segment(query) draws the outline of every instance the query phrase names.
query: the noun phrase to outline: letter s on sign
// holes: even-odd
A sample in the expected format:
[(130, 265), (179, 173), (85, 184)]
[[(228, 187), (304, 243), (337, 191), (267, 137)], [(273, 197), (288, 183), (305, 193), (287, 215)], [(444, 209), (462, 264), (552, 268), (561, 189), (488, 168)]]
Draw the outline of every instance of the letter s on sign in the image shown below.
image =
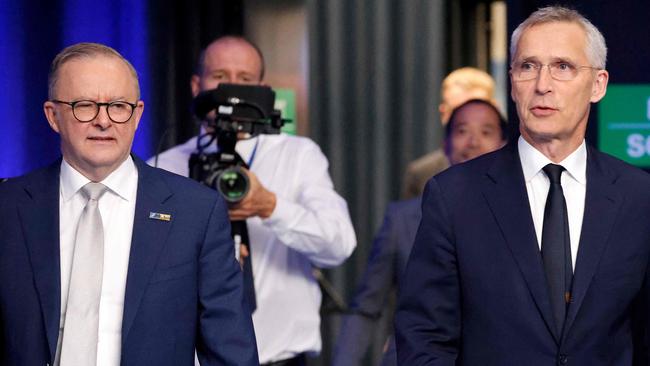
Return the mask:
[(628, 146), (627, 151), (628, 155), (633, 158), (640, 158), (645, 154), (644, 137), (642, 134), (634, 133), (636, 134), (630, 134), (627, 139), (627, 144)]

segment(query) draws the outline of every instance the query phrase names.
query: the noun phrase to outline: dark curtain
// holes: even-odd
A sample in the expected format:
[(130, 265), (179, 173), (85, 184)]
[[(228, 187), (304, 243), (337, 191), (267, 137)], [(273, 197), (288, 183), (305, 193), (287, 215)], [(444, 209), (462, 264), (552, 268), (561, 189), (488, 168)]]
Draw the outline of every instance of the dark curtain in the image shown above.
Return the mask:
[[(449, 72), (465, 66), (471, 66), (481, 68), (480, 61), (489, 59), (489, 44), (481, 45), (484, 47), (478, 47), (478, 40), (476, 36), (477, 32), (490, 33), (489, 25), (483, 24), (484, 21), (489, 21), (489, 5), (493, 0), (457, 0), (455, 1), (448, 1), (445, 7), (445, 26), (446, 30), (445, 41), (446, 60)], [(487, 41), (489, 42), (489, 38), (486, 34)]]
[[(4, 1), (0, 3), (0, 64), (0, 114), (0, 177), (16, 176), (49, 163), (60, 155), (58, 135), (50, 130), (42, 110), (42, 104), (47, 98), (47, 76), (50, 62), (61, 49), (76, 42), (87, 41), (104, 43), (116, 49), (132, 62), (139, 73), (142, 97), (145, 102), (145, 111), (134, 142), (133, 151), (144, 159), (154, 154), (159, 144), (164, 148), (183, 142), (197, 131), (190, 118), (189, 105), (191, 97), (189, 83), (195, 60), (200, 50), (212, 39), (223, 34), (241, 34), (243, 27), (243, 6), (241, 0), (202, 0), (192, 2), (191, 6), (178, 1), (104, 1), (62, 0), (44, 1), (28, 0), (24, 1)], [(163, 140), (164, 131), (168, 131)]]
[[(401, 181), (406, 163), (438, 147), (442, 136), (437, 110), (440, 83), (447, 70), (445, 40), (445, 19), (446, 9), (444, 1), (332, 0), (328, 1), (309, 1), (310, 77), (309, 117), (311, 134), (329, 158), (331, 172), (336, 188), (347, 200), (358, 239), (358, 245), (352, 257), (341, 267), (328, 271), (328, 276), (348, 301), (351, 297), (359, 275), (365, 266), (372, 238), (382, 218), (387, 202), (398, 198)], [(323, 319), (324, 346), (321, 365), (329, 365), (332, 342), (338, 333), (338, 314), (327, 313)]]
[[(159, 1), (151, 0), (150, 10), (151, 28), (155, 30), (151, 35), (148, 45), (148, 52), (152, 60), (148, 68), (154, 76), (151, 89), (156, 91), (156, 98), (150, 102), (150, 120), (157, 126), (155, 140), (163, 150), (185, 141), (198, 133), (198, 125), (193, 122), (190, 111), (191, 98), (190, 79), (195, 67), (200, 50), (206, 47), (213, 39), (225, 34), (243, 34), (243, 1), (217, 1), (205, 0), (191, 2), (191, 6), (184, 2), (171, 0)], [(151, 145), (151, 156), (158, 150), (157, 146)]]

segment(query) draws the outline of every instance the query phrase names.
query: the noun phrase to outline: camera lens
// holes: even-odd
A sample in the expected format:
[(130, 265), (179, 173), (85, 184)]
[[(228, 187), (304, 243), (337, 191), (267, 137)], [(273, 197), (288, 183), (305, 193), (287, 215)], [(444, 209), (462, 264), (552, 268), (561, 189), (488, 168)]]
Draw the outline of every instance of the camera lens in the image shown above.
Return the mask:
[(236, 166), (234, 167), (230, 167), (221, 171), (215, 182), (216, 188), (227, 201), (233, 203), (239, 202), (245, 197), (249, 190), (250, 186), (249, 179), (243, 170)]

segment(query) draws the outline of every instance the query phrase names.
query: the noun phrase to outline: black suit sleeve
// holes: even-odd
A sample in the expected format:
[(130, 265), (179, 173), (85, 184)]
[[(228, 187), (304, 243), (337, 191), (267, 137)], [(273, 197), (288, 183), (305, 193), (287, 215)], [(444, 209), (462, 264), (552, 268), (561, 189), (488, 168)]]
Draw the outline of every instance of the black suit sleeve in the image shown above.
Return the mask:
[(0, 362), (4, 363), (5, 357), (5, 352), (4, 348), (6, 343), (4, 337), (4, 333), (3, 331), (5, 328), (4, 322), (0, 316)]
[(646, 277), (642, 293), (632, 307), (632, 329), (634, 336), (634, 355), (633, 366), (646, 366), (650, 365), (650, 357), (649, 353), (650, 347), (650, 263), (646, 271)]
[(398, 365), (409, 365), (454, 366), (457, 358), (460, 336), (461, 312), (460, 285), (455, 242), (450, 215), (444, 201), (444, 195), (434, 177), (427, 185), (422, 204), (422, 219), (409, 260), (405, 274), (400, 282), (398, 305), (395, 322), (398, 361)]
[(374, 335), (374, 331), (377, 321), (380, 317), (388, 296), (394, 286), (396, 266), (396, 248), (398, 239), (389, 207), (384, 218), (383, 224), (374, 240), (370, 256), (360, 285), (350, 307), (350, 313), (344, 317), (340, 333), (335, 348), (333, 366), (360, 365)]

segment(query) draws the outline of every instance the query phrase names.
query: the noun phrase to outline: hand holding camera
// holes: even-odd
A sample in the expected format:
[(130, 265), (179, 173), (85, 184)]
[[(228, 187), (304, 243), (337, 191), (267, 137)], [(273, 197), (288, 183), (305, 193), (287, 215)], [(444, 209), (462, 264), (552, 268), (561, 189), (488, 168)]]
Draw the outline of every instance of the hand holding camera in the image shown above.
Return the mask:
[(229, 209), (230, 221), (244, 220), (250, 217), (259, 216), (262, 218), (266, 218), (270, 216), (274, 210), (276, 205), (276, 195), (272, 192), (266, 189), (259, 181), (256, 175), (247, 169), (243, 168), (242, 169), (247, 176), (249, 181), (249, 190), (242, 200), (236, 203), (230, 204)]

